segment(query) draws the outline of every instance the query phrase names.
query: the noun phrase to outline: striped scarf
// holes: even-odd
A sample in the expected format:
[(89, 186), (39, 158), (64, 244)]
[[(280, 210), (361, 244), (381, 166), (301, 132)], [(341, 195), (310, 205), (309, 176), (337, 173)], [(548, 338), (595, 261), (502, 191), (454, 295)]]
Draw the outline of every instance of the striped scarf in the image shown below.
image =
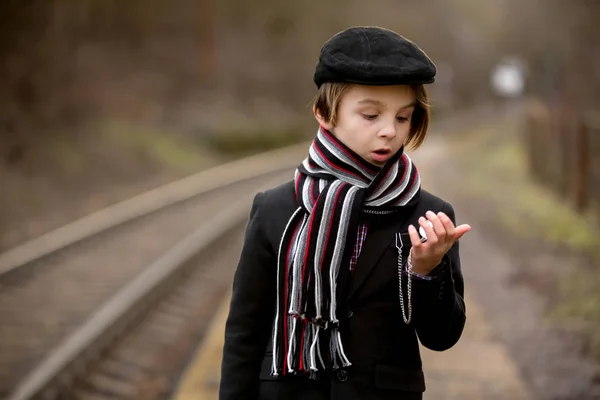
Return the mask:
[(279, 250), (278, 261), (277, 303), (273, 332), (273, 354), (272, 375), (281, 375), (307, 373), (314, 378), (317, 371), (330, 368), (335, 369), (351, 365), (344, 351), (339, 328), (338, 310), (343, 308), (344, 296), (354, 244), (349, 238), (356, 237), (360, 211), (392, 211), (418, 201), (420, 190), (420, 179), (417, 169), (402, 148), (381, 168), (367, 162), (324, 129), (320, 128), (309, 150), (309, 155), (297, 169), (295, 175), (295, 191), (299, 207), (290, 219), (284, 231)]

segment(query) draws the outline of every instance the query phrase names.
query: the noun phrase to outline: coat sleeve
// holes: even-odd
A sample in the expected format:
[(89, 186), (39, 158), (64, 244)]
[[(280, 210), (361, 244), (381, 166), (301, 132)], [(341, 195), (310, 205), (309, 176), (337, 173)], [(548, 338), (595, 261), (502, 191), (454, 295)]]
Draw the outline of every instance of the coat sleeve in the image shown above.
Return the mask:
[[(466, 319), (464, 296), (464, 285), (460, 262), (459, 249), (459, 241), (457, 241), (443, 258), (442, 263), (435, 270), (434, 278), (430, 280), (413, 279), (412, 283), (413, 311), (413, 323), (422, 345), (432, 350), (439, 351), (447, 350), (456, 344), (462, 335)], [(455, 213), (453, 208), (449, 203), (445, 203), (442, 209), (456, 225)]]
[(226, 323), (219, 395), (220, 400), (251, 400), (258, 398), (259, 376), (261, 364), (272, 327), (275, 306), (276, 264), (276, 256), (266, 237), (262, 220), (265, 210), (262, 204), (263, 194), (259, 193), (254, 200), (246, 230), (243, 247), (237, 268), (234, 275), (232, 295), (228, 317)]

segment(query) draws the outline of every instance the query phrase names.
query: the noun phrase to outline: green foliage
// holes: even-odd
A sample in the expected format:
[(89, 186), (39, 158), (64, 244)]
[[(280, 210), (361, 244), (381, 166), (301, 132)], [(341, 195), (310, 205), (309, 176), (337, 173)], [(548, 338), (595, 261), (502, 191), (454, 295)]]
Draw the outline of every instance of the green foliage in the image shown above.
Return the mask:
[(254, 154), (294, 144), (309, 139), (301, 129), (282, 129), (278, 130), (272, 129), (264, 129), (250, 132), (246, 131), (237, 131), (221, 132), (208, 137), (206, 140), (208, 147), (218, 152), (230, 157), (237, 157)]
[[(473, 156), (468, 158), (470, 165), (477, 165), (470, 177), (472, 185), (479, 194), (487, 193), (506, 197), (508, 205), (500, 208), (501, 221), (509, 231), (517, 235), (526, 236), (534, 235), (554, 244), (564, 246), (573, 250), (586, 252), (595, 255), (600, 266), (600, 254), (598, 247), (600, 240), (600, 232), (588, 220), (585, 215), (579, 213), (554, 195), (552, 191), (533, 182), (527, 171), (526, 155), (522, 146), (516, 137), (497, 139), (500, 132), (496, 127), (491, 126), (486, 130), (473, 134), (465, 151), (472, 152)], [(507, 127), (504, 131), (516, 128)], [(526, 225), (528, 229), (522, 229)]]
[(149, 157), (156, 162), (168, 168), (172, 168), (182, 170), (188, 170), (200, 163), (213, 163), (208, 159), (217, 157), (209, 157), (199, 143), (192, 143), (171, 133), (133, 124), (122, 120), (111, 120), (104, 123), (101, 128), (102, 136), (107, 139), (112, 147), (119, 148), (125, 148), (135, 152), (141, 152)]
[(563, 322), (566, 326), (570, 326), (574, 330), (583, 334), (586, 339), (589, 352), (600, 360), (600, 275), (597, 270), (592, 271), (582, 271), (560, 282), (560, 290), (564, 297), (551, 311), (550, 317), (556, 320)]
[(580, 266), (564, 266), (570, 270), (566, 276), (556, 277), (559, 289), (559, 298), (548, 312), (550, 318), (582, 334), (589, 344), (589, 348), (600, 360), (600, 230), (591, 223), (587, 215), (580, 214), (559, 198), (550, 190), (534, 182), (527, 172), (527, 157), (518, 136), (511, 132), (519, 131), (515, 121), (506, 121), (475, 132), (467, 132), (454, 142), (457, 159), (468, 173), (465, 188), (474, 196), (491, 197), (499, 204), (497, 220), (510, 235), (520, 240), (531, 239), (551, 244), (577, 255), (581, 259), (591, 259), (591, 269)]
[(78, 147), (76, 142), (72, 140), (67, 140), (64, 138), (57, 138), (57, 140), (50, 142), (49, 145), (53, 147), (54, 159), (59, 164), (62, 171), (68, 175), (75, 174), (83, 168), (85, 164), (84, 156)]

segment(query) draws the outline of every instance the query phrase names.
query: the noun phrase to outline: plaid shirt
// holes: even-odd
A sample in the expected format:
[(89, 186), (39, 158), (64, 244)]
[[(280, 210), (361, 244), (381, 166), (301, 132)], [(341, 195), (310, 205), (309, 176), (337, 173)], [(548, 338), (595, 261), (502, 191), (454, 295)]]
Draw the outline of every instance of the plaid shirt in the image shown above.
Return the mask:
[(364, 241), (365, 241), (367, 232), (367, 225), (365, 221), (359, 225), (357, 237), (357, 241), (355, 246), (353, 252), (350, 262), (350, 269), (352, 275), (354, 272), (357, 261), (362, 249)]
[[(350, 262), (350, 268), (351, 274), (353, 274), (359, 257), (368, 231), (368, 226), (366, 222), (362, 222), (359, 226), (357, 235), (357, 239)], [(434, 277), (422, 275), (412, 271), (409, 272), (414, 277), (425, 280), (430, 280)]]

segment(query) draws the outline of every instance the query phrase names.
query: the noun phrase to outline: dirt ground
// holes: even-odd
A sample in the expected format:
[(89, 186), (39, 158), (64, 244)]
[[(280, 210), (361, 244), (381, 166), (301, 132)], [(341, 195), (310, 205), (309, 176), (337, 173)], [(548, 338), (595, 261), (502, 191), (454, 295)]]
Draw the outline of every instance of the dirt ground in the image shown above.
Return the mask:
[(494, 337), (505, 344), (534, 396), (539, 399), (566, 400), (600, 399), (600, 377), (598, 365), (598, 317), (600, 313), (598, 259), (594, 258), (600, 238), (598, 230), (530, 178), (520, 142), (521, 116), (518, 108), (503, 110), (505, 117), (492, 119), (485, 123), (456, 130), (459, 134), (452, 134), (442, 129), (431, 143), (442, 147), (435, 164), (427, 164), (427, 170), (422, 171), (425, 187), (435, 187), (439, 194), (454, 204), (460, 223), (470, 223), (483, 239), (476, 247), (489, 254), (489, 261), (469, 268), (470, 292), (490, 321)]

